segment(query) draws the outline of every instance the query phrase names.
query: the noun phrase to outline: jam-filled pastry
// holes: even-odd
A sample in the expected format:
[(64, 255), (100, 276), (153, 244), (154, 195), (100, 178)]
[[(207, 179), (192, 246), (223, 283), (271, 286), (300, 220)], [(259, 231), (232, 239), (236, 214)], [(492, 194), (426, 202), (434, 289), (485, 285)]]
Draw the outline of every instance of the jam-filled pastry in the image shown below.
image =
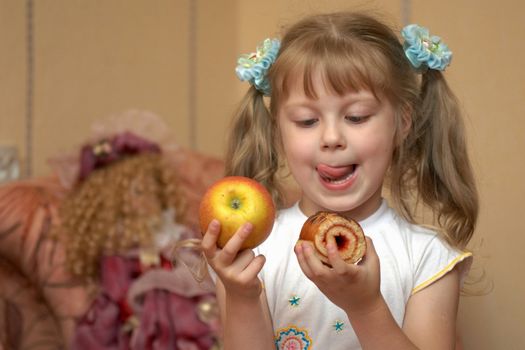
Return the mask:
[(309, 241), (313, 244), (316, 254), (324, 264), (330, 265), (326, 247), (327, 242), (334, 241), (338, 249), (339, 254), (344, 261), (351, 264), (359, 262), (365, 254), (366, 248), (366, 240), (362, 228), (355, 220), (346, 218), (336, 213), (324, 211), (321, 211), (309, 217), (303, 225), (300, 235), (299, 240)]

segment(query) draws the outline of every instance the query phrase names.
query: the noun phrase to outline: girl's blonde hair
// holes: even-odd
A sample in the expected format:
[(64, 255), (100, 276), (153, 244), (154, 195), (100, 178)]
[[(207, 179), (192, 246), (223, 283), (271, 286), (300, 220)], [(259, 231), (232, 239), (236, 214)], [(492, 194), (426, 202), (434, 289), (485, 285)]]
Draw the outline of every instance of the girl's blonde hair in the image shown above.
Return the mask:
[(161, 223), (162, 213), (169, 208), (174, 209), (176, 214), (174, 220), (181, 221), (184, 213), (184, 204), (181, 199), (175, 169), (166, 163), (161, 154), (145, 153), (138, 155), (130, 156), (94, 171), (68, 194), (61, 207), (62, 223), (57, 227), (59, 235), (64, 239), (66, 250), (66, 259), (67, 267), (73, 275), (89, 279), (97, 276), (101, 256), (105, 254), (115, 254), (124, 253), (133, 248), (153, 248), (154, 233)]
[[(327, 87), (339, 95), (362, 89), (371, 91), (378, 99), (386, 98), (395, 109), (397, 147), (394, 152), (389, 173), (388, 183), (393, 204), (408, 221), (415, 223), (417, 203), (422, 203), (435, 214), (436, 226), (453, 246), (464, 247), (473, 234), (478, 212), (478, 197), (473, 175), (466, 148), (463, 122), (458, 103), (440, 71), (428, 70), (420, 78), (407, 59), (397, 36), (389, 27), (368, 14), (344, 12), (312, 16), (300, 21), (288, 29), (282, 39), (280, 51), (268, 74), (272, 90), (269, 106), (265, 102), (261, 93), (251, 87), (242, 102), (235, 118), (226, 160), (226, 171), (228, 175), (240, 175), (254, 178), (268, 187), (278, 205), (282, 202), (282, 190), (279, 186), (278, 171), (282, 167), (281, 142), (276, 117), (279, 104), (286, 98), (295, 81), (302, 81), (305, 94), (313, 99), (317, 96), (312, 82), (313, 72), (320, 71)], [(408, 136), (404, 137), (401, 131), (408, 119), (411, 125)]]

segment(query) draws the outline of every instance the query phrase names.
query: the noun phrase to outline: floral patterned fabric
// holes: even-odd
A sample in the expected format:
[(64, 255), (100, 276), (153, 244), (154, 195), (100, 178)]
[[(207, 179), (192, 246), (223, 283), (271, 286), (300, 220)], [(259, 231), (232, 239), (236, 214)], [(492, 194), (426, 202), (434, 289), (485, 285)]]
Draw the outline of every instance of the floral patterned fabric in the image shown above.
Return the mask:
[(123, 349), (152, 350), (157, 349), (194, 350), (206, 350), (211, 349), (215, 342), (214, 334), (216, 330), (209, 324), (200, 319), (196, 306), (203, 302), (212, 301), (214, 296), (210, 293), (203, 291), (197, 295), (189, 297), (152, 285), (136, 297), (140, 297), (140, 310), (134, 310), (128, 301), (130, 289), (143, 275), (162, 268), (168, 271), (172, 268), (166, 264), (154, 267), (145, 271), (139, 260), (136, 256), (109, 256), (103, 259), (102, 289), (86, 313), (79, 322), (74, 338), (72, 349), (95, 350)]

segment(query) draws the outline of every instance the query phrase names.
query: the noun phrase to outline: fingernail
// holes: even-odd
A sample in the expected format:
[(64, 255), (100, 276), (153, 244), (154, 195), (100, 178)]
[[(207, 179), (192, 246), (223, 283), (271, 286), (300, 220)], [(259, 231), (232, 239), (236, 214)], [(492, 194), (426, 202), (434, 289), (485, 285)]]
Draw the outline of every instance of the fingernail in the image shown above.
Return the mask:
[(210, 227), (214, 229), (217, 229), (219, 227), (220, 223), (217, 219), (213, 219), (210, 223)]
[(311, 249), (310, 245), (306, 243), (302, 243), (301, 245), (302, 249), (305, 253), (310, 253), (310, 249)]
[(244, 227), (244, 231), (247, 232), (251, 231), (253, 228), (253, 224), (249, 222), (248, 222), (246, 223), (245, 223)]

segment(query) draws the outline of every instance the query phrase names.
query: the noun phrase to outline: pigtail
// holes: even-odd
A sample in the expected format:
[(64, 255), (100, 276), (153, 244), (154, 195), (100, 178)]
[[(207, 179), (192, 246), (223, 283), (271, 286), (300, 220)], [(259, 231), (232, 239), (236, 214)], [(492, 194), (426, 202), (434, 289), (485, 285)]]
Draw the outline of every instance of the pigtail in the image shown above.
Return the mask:
[(279, 161), (277, 149), (279, 141), (275, 119), (271, 115), (265, 103), (261, 93), (251, 86), (241, 103), (234, 119), (226, 155), (225, 172), (227, 176), (235, 175), (248, 177), (257, 180), (267, 188), (271, 194), (277, 207), (281, 207), (283, 202), (282, 192), (277, 177), (279, 166)]
[(436, 70), (429, 70), (423, 74), (420, 98), (420, 109), (416, 111), (417, 115), (414, 119), (412, 141), (416, 151), (411, 153), (417, 155), (415, 161), (415, 180), (418, 191), (419, 198), (432, 209), (436, 216), (437, 223), (442, 230), (445, 237), (454, 246), (465, 247), (474, 231), (478, 213), (478, 196), (473, 174), (467, 151), (465, 137), (465, 131), (458, 102), (445, 80), (443, 74)]

